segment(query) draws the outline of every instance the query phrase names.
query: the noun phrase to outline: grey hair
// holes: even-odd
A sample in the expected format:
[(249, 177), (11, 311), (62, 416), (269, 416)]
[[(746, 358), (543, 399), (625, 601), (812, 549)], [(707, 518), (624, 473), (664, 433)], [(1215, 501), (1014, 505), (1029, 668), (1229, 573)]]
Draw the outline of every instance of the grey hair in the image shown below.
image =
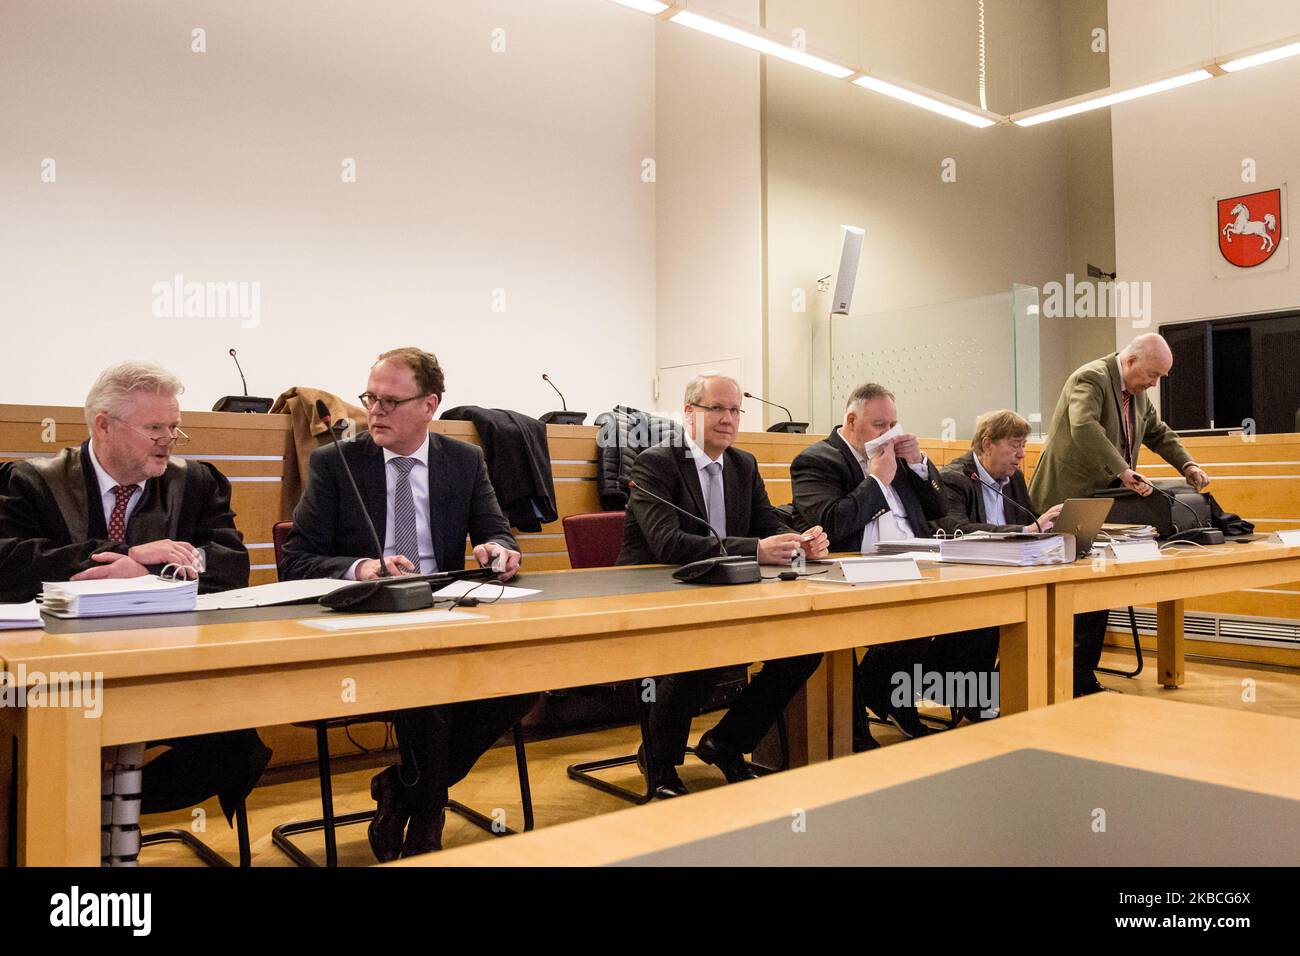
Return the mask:
[(702, 399), (708, 382), (715, 379), (729, 382), (737, 391), (741, 391), (739, 384), (735, 379), (728, 376), (716, 373), (705, 373), (694, 377), (687, 383), (684, 400), (687, 405), (698, 405)]
[(846, 402), (846, 411), (856, 408), (860, 410), (862, 405), (877, 398), (886, 397), (895, 400), (894, 394), (882, 385), (868, 382), (857, 386), (849, 395)]
[(178, 378), (156, 363), (129, 361), (106, 369), (98, 377), (86, 397), (84, 411), (87, 424), (92, 430), (95, 417), (98, 413), (119, 414), (123, 406), (130, 398), (133, 392), (142, 391), (173, 397), (184, 391), (184, 386)]

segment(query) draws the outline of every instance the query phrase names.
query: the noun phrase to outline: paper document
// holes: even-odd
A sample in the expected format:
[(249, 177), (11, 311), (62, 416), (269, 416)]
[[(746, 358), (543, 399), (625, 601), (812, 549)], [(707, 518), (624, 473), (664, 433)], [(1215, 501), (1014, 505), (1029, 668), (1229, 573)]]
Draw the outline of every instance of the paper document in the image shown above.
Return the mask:
[(133, 578), (110, 578), (76, 581), (43, 583), (43, 609), (52, 615), (65, 618), (81, 618), (135, 614), (185, 612), (195, 610), (198, 581), (173, 581), (150, 575)]
[(40, 608), (34, 600), (23, 604), (0, 604), (0, 630), (29, 628), (42, 626)]
[(313, 601), (342, 587), (355, 583), (344, 579), (326, 578), (279, 582), (216, 593), (197, 596), (196, 610), (202, 611), (275, 606)]
[(298, 620), (300, 624), (328, 631), (337, 631), (397, 626), (407, 626), (423, 624), (437, 624), (486, 619), (487, 615), (459, 611), (441, 610), (358, 616), (344, 613), (323, 617)]
[(490, 581), (486, 582), (479, 582), (463, 580), (457, 580), (434, 592), (434, 599), (444, 599), (459, 598), (471, 593), (476, 598), (486, 601), (524, 597), (540, 593), (539, 589), (533, 589), (514, 587)]

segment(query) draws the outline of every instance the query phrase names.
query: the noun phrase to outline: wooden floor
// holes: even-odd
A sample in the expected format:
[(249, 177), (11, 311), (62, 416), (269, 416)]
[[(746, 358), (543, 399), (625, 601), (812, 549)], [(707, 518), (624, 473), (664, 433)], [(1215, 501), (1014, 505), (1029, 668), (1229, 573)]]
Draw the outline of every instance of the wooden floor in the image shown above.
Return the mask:
[[(1177, 691), (1164, 691), (1155, 681), (1154, 658), (1136, 680), (1100, 675), (1103, 684), (1130, 694), (1157, 697), (1169, 695), (1184, 702), (1300, 718), (1300, 671), (1188, 658), (1185, 685)], [(632, 752), (639, 740), (637, 728), (627, 727), (530, 743), (527, 750), (537, 826), (547, 826), (626, 808), (629, 804), (567, 779), (565, 767), (574, 762)], [(271, 843), (270, 829), (287, 821), (320, 816), (319, 787), (313, 765), (298, 772), (270, 772), (248, 801), (254, 866), (289, 866), (291, 861)], [(517, 828), (522, 824), (513, 748), (500, 746), (484, 756), (467, 779), (452, 790), (453, 797), (486, 813), (504, 809), (506, 825)], [(368, 787), (376, 768), (372, 757), (362, 767), (340, 762), (333, 777), (336, 814), (373, 808)], [(214, 799), (202, 807), (209, 825), (198, 837), (231, 860), (237, 855), (237, 841)], [(339, 829), (340, 866), (359, 866), (374, 863), (363, 824)], [(142, 865), (200, 865), (184, 848), (173, 844), (145, 848)], [(449, 847), (494, 837), (449, 813), (443, 844)], [(725, 785), (720, 773), (689, 758), (680, 775), (691, 790)], [(144, 818), (144, 830), (192, 826), (192, 811)], [(1102, 666), (1132, 669), (1133, 653), (1107, 649)], [(323, 841), (318, 833), (298, 837), (299, 845), (323, 861)], [(634, 767), (604, 774), (610, 779), (636, 788), (641, 780)], [(890, 728), (873, 727), (873, 734), (885, 746), (904, 745), (906, 741)], [(695, 722), (695, 734), (711, 726), (718, 715), (706, 715)]]

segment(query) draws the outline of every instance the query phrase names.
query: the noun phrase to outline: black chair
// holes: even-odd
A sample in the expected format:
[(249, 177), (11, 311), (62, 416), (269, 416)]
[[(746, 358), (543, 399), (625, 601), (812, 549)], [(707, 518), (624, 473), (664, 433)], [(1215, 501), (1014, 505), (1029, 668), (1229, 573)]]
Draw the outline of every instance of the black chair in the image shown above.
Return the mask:
[[(208, 867), (231, 868), (236, 866), (196, 837), (188, 830), (176, 828), (144, 833), (141, 837), (141, 847), (173, 843), (179, 843), (187, 847)], [(237, 805), (235, 814), (238, 843), (238, 868), (251, 868), (251, 853), (246, 803), (242, 801)]]
[[(335, 816), (332, 794), (331, 765), (328, 738), (328, 729), (370, 722), (388, 722), (385, 714), (365, 715), (293, 724), (300, 727), (309, 727), (315, 730), (322, 809), (322, 817), (282, 824), (272, 830), (272, 842), (299, 866), (314, 867), (320, 865), (291, 841), (291, 836), (324, 830), (326, 867), (337, 867), (337, 827), (368, 822), (377, 814), (373, 809)], [(517, 722), (512, 730), (519, 780), (525, 833), (533, 829), (534, 817), (522, 726)], [(447, 809), (487, 832), (497, 836), (511, 835), (519, 832), (507, 827), (499, 827), (497, 821), (455, 800), (449, 800)], [(272, 532), (277, 571), (279, 573), (283, 545), (293, 527), (293, 521), (281, 521), (273, 526)]]
[[(621, 544), (624, 515), (623, 511), (614, 511), (564, 517), (563, 524), (571, 568), (609, 567), (615, 565)], [(570, 779), (637, 805), (648, 803), (653, 797), (653, 790), (647, 785), (645, 792), (635, 791), (595, 776), (600, 771), (637, 764), (636, 753), (571, 764), (565, 769)], [(761, 773), (770, 773), (789, 768), (789, 744), (784, 714), (777, 721), (781, 760), (776, 769), (749, 762), (752, 768)], [(642, 700), (639, 680), (625, 684), (633, 693), (643, 740), (650, 740), (648, 705)], [(695, 755), (694, 747), (686, 747), (686, 754)]]
[(1130, 671), (1098, 666), (1096, 670), (1103, 673), (1128, 678), (1135, 678), (1142, 672), (1144, 665), (1143, 649), (1140, 640), (1134, 607), (1129, 605), (1127, 609), (1136, 658), (1136, 668)]

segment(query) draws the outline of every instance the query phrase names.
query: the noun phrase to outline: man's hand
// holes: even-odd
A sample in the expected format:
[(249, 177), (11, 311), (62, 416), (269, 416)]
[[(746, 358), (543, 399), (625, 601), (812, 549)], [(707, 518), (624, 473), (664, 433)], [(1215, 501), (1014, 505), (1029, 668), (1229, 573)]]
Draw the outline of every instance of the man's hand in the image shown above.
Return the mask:
[[(72, 576), (71, 581), (106, 579), (111, 578), (130, 578), (148, 575), (149, 571), (144, 565), (130, 557), (116, 552), (101, 552), (91, 556), (91, 560), (101, 562), (100, 566), (93, 567)], [(186, 578), (191, 576), (190, 570), (187, 566), (184, 570)]]
[(869, 460), (868, 467), (868, 474), (877, 478), (885, 485), (891, 484), (897, 472), (897, 462), (893, 442), (881, 446), (874, 457)]
[(162, 539), (130, 547), (127, 556), (140, 565), (145, 566), (172, 564), (184, 566), (194, 566), (198, 558), (198, 551), (191, 543)]
[[(416, 569), (410, 560), (401, 554), (384, 558), (389, 575), (396, 576), (415, 573)], [(366, 559), (356, 566), (355, 579), (359, 581), (379, 578), (380, 564), (379, 559)]]
[(920, 447), (918, 438), (914, 435), (904, 434), (895, 438), (893, 442), (895, 455), (904, 459), (910, 464), (920, 464), (924, 459), (924, 455)]
[(758, 544), (757, 553), (757, 559), (760, 564), (774, 565), (788, 565), (803, 544), (804, 535), (797, 533), (784, 533), (761, 539)]
[(505, 555), (505, 570), (497, 574), (497, 580), (502, 582), (509, 581), (517, 574), (521, 561), (521, 553), (502, 547), (499, 543), (491, 542), (478, 545), (473, 549), (473, 555), (480, 565), (485, 567), (493, 565), (497, 555)]
[(1153, 493), (1153, 487), (1147, 480), (1132, 469), (1126, 469), (1119, 477), (1124, 486), (1142, 496), (1147, 496)]
[(1051, 530), (1054, 525), (1055, 520), (1059, 515), (1063, 507), (1063, 503), (1055, 505), (1039, 516), (1036, 528), (1034, 524), (1025, 525), (1024, 532), (1031, 533), (1041, 530), (1041, 532), (1045, 533)]
[(1205, 471), (1195, 464), (1188, 464), (1184, 470), (1184, 475), (1188, 481), (1196, 491), (1200, 492), (1210, 483), (1211, 479)]
[(816, 526), (803, 532), (802, 538), (812, 539), (802, 542), (802, 548), (806, 558), (818, 558), (825, 557), (829, 552), (829, 542), (828, 537), (821, 526)]

